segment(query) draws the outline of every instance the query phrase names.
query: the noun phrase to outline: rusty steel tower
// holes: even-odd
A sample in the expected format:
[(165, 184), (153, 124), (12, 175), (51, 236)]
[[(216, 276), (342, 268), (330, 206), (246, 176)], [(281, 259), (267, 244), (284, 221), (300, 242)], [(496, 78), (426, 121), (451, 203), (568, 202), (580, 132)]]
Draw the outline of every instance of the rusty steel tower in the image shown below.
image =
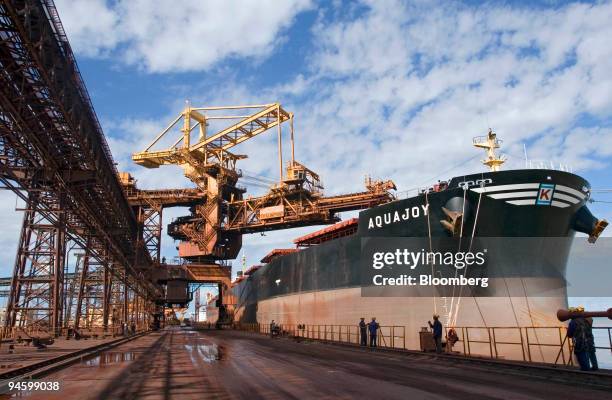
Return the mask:
[[(26, 0), (0, 3), (0, 183), (4, 189), (12, 190), (21, 201), (24, 215), (8, 298), (3, 337), (40, 332), (50, 336), (95, 330), (107, 333), (133, 323), (144, 329), (163, 316), (163, 305), (183, 307), (192, 299), (188, 289), (189, 282), (218, 283), (220, 304), (225, 304), (223, 290), (230, 282), (231, 270), (225, 261), (236, 257), (241, 247), (243, 234), (302, 226), (335, 223), (339, 212), (366, 208), (393, 200), (391, 181), (367, 181), (365, 191), (325, 198), (319, 174), (296, 160), (292, 114), (277, 103), (257, 105), (214, 107), (193, 107), (189, 104), (143, 151), (132, 155), (136, 163), (148, 168), (157, 168), (163, 165), (179, 165), (195, 186), (185, 189), (147, 190), (139, 187), (129, 174), (118, 172), (54, 5), (52, 1)], [(249, 196), (239, 182), (244, 175), (236, 164), (247, 156), (235, 152), (238, 146), (274, 128), (277, 134), (279, 177), (262, 196)], [(165, 207), (188, 206), (191, 213), (169, 224), (168, 233), (180, 241), (179, 254), (185, 262), (175, 265), (167, 264), (161, 255), (162, 217)], [(289, 122), (290, 160), (283, 163), (283, 125)], [(164, 148), (156, 149), (177, 130), (179, 134)]]
[[(118, 178), (114, 162), (76, 63), (53, 2), (28, 0), (0, 3), (0, 182), (4, 189), (11, 190), (22, 200), (24, 215), (7, 307), (3, 336), (15, 335), (16, 330), (44, 332), (55, 336), (61, 334), (67, 320), (78, 326), (80, 320), (95, 320), (99, 329), (108, 329), (129, 319), (145, 327), (155, 312), (155, 300), (163, 296), (162, 288), (150, 278), (152, 259), (143, 244), (137, 221)], [(86, 255), (78, 261), (81, 279), (76, 302), (65, 311), (65, 298), (77, 288), (66, 291), (66, 269), (78, 259), (69, 257), (66, 249), (75, 249)], [(104, 293), (100, 300), (89, 288), (94, 280)], [(112, 314), (113, 305), (122, 312)]]

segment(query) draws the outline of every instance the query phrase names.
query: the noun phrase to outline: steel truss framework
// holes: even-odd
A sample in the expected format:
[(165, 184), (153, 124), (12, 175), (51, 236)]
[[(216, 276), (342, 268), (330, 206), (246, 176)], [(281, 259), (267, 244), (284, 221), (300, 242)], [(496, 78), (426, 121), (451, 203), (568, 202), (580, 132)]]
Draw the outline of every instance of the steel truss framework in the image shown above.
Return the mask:
[(151, 259), (155, 262), (160, 262), (162, 223), (163, 225), (163, 209), (168, 207), (187, 206), (195, 206), (203, 202), (206, 197), (205, 192), (199, 189), (171, 189), (149, 190), (141, 190), (136, 187), (136, 183), (129, 173), (119, 173), (120, 180), (126, 193), (129, 203), (133, 209), (138, 221), (138, 225), (141, 230), (139, 236)]
[[(200, 191), (200, 198), (191, 204), (191, 215), (178, 218), (168, 226), (168, 235), (183, 242), (179, 246), (179, 256), (194, 262), (210, 262), (236, 257), (242, 245), (241, 234), (304, 226), (334, 223), (338, 221), (337, 213), (369, 207), (391, 201), (394, 197), (388, 192), (396, 186), (390, 181), (366, 181), (366, 191), (327, 198), (322, 195), (323, 187), (317, 174), (295, 160), (293, 121), (293, 114), (283, 109), (278, 102), (273, 104), (212, 107), (192, 107), (188, 104), (181, 114), (142, 151), (131, 155), (135, 163), (148, 168), (174, 164), (182, 167), (186, 176), (198, 187), (192, 191)], [(236, 168), (236, 162), (248, 156), (230, 153), (235, 147), (271, 129), (277, 128), (278, 142), (279, 182), (270, 187), (268, 193), (258, 197), (244, 196), (246, 189), (238, 185), (238, 180), (245, 175)], [(290, 124), (291, 158), (284, 173), (282, 151), (282, 124), (288, 120)], [(123, 184), (131, 189), (130, 201), (136, 201), (140, 204), (149, 196), (153, 197), (159, 195), (137, 190), (130, 177), (126, 174)], [(207, 132), (208, 122), (213, 120), (229, 121), (230, 125), (214, 133)], [(153, 149), (165, 138), (169, 139), (174, 143), (168, 148), (157, 150)], [(178, 192), (175, 201), (186, 201), (187, 195), (182, 199)], [(182, 127), (178, 139), (174, 135), (178, 126)], [(194, 144), (191, 135), (198, 131), (197, 140)], [(215, 115), (218, 111), (223, 111), (223, 115)], [(154, 243), (156, 236), (149, 235)], [(242, 115), (246, 110), (249, 115)]]
[[(0, 181), (6, 189), (14, 191), (26, 204), (26, 211), (9, 299), (5, 328), (10, 329), (21, 323), (48, 327), (57, 335), (65, 317), (63, 293), (66, 256), (65, 243), (69, 240), (87, 250), (88, 256), (105, 266), (105, 273), (126, 284), (143, 302), (141, 309), (154, 310), (153, 300), (162, 297), (161, 289), (149, 278), (152, 262), (140, 238), (136, 217), (130, 207), (118, 179), (112, 158), (52, 1), (21, 0), (0, 2)], [(122, 319), (127, 318), (127, 312), (122, 312)]]
[[(193, 108), (189, 106), (145, 151), (132, 157), (138, 164), (154, 168), (164, 164), (180, 164), (198, 188), (160, 191), (139, 191), (120, 179), (52, 0), (0, 0), (0, 185), (16, 193), (25, 204), (25, 215), (9, 298), (4, 335), (18, 325), (45, 328), (57, 336), (62, 329), (117, 326), (133, 321), (137, 324), (145, 323), (152, 313), (161, 314), (155, 302), (163, 298), (163, 291), (156, 282), (160, 256), (162, 208), (180, 205), (192, 206), (192, 214), (174, 225), (174, 236), (186, 240), (179, 248), (179, 254), (218, 272), (221, 267), (207, 262), (234, 258), (241, 248), (241, 234), (304, 225), (334, 222), (338, 211), (361, 208), (389, 201), (388, 182), (368, 187), (366, 192), (324, 199), (316, 174), (294, 160), (293, 115), (285, 111), (278, 103), (252, 106)], [(230, 153), (234, 147), (274, 127), (278, 133), (279, 159), (279, 182), (264, 197), (244, 199), (245, 189), (236, 184), (242, 175), (235, 162), (247, 156)], [(149, 151), (182, 117), (181, 137), (168, 150)], [(291, 160), (285, 176), (283, 169), (281, 124), (291, 121)], [(233, 120), (230, 126), (211, 134), (206, 132), (207, 119)], [(251, 115), (208, 116), (211, 111), (250, 109)], [(67, 248), (80, 248), (82, 255), (71, 272)], [(191, 144), (190, 136), (195, 129), (199, 132), (198, 141)], [(199, 270), (190, 267), (189, 273), (195, 276)], [(207, 271), (203, 281), (211, 278), (212, 271)]]
[(62, 325), (64, 259), (66, 252), (66, 235), (60, 220), (53, 225), (37, 212), (37, 204), (47, 194), (34, 192), (30, 197), (24, 217), (15, 265), (13, 283), (11, 289), (7, 310), (7, 323), (13, 326), (23, 327), (28, 326), (38, 329), (47, 329), (57, 333)]
[(158, 205), (152, 206), (141, 206), (137, 208), (138, 219), (139, 223), (142, 227), (142, 238), (144, 245), (153, 261), (160, 262), (162, 222), (162, 206)]
[(64, 314), (63, 321), (63, 328), (67, 329), (74, 326), (76, 313), (77, 299), (79, 292), (80, 278), (83, 268), (84, 254), (78, 252), (74, 254), (75, 259), (74, 272), (72, 273), (68, 272), (68, 262), (66, 263), (66, 267), (64, 273), (64, 306), (63, 310)]
[(103, 327), (107, 326), (108, 305), (106, 293), (108, 293), (109, 269), (105, 264), (91, 259), (86, 255), (83, 260), (83, 265), (82, 272), (79, 277), (79, 286), (77, 298), (77, 303), (74, 328), (78, 331), (95, 327)]

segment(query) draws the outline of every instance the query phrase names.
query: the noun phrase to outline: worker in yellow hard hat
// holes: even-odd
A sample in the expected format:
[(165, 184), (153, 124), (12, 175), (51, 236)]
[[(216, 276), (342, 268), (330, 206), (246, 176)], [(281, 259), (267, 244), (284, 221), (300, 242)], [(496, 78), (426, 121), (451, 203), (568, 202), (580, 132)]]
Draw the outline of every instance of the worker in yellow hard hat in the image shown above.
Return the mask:
[[(574, 346), (574, 353), (575, 355), (581, 370), (585, 371), (594, 370), (594, 371), (598, 370), (598, 365), (595, 353), (595, 348), (594, 339), (592, 331), (592, 322), (590, 322), (581, 315), (578, 315), (571, 318), (567, 331), (567, 337), (572, 339)], [(584, 306), (579, 306), (568, 309), (573, 312), (584, 312)]]

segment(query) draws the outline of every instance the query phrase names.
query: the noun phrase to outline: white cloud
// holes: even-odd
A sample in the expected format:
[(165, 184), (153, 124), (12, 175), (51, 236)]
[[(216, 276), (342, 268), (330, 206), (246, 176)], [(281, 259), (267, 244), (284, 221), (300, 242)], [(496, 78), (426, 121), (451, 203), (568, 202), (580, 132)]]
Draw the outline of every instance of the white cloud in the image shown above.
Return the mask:
[[(477, 151), (471, 145), (471, 137), (484, 134), (490, 124), (505, 141), (503, 150), (510, 156), (506, 168), (523, 167), (522, 143), (527, 143), (530, 158), (571, 164), (580, 173), (611, 165), (612, 132), (608, 124), (612, 116), (612, 47), (608, 45), (612, 32), (612, 4), (608, 2), (591, 5), (579, 3), (548, 9), (489, 4), (475, 8), (451, 2), (441, 6), (429, 3), (371, 2), (365, 14), (337, 19), (322, 15), (312, 32), (316, 46), (306, 57), (309, 66), (291, 81), (250, 92), (250, 88), (227, 82), (207, 87), (206, 94), (192, 99), (194, 105), (215, 105), (282, 101), (286, 109), (296, 113), (296, 158), (321, 174), (328, 194), (361, 190), (364, 174), (395, 179), (400, 191), (430, 184), (434, 180), (482, 170)], [(223, 33), (245, 21), (239, 12), (234, 23), (218, 27), (219, 37), (201, 40), (209, 34), (204, 28), (184, 37), (182, 24), (193, 25), (191, 18), (183, 21), (176, 11), (146, 9), (143, 3), (121, 4), (112, 11), (118, 15), (117, 31), (121, 33), (129, 16), (141, 15), (121, 40), (107, 39), (109, 44), (98, 46), (100, 52), (132, 51), (129, 61), (153, 71), (200, 69), (231, 55), (254, 56), (269, 55), (274, 41), (304, 4), (287, 8), (289, 17), (254, 25), (271, 34), (251, 39), (249, 34)], [(117, 159), (136, 174), (143, 187), (164, 187), (185, 185), (181, 171), (164, 167), (153, 171), (130, 165), (129, 153), (140, 149), (172, 120), (172, 116), (151, 120), (117, 122), (111, 146)], [(275, 178), (277, 174), (275, 136), (267, 134), (245, 143), (239, 150), (251, 157), (238, 167)], [(301, 232), (285, 231), (245, 238), (244, 250), (252, 264), (273, 247), (287, 247)], [(216, 13), (218, 21), (226, 21), (226, 12)], [(180, 110), (181, 103), (167, 105), (171, 110)], [(224, 42), (240, 35), (240, 43)], [(201, 49), (190, 58), (188, 49)], [(589, 124), (582, 124), (583, 115), (588, 115)], [(165, 35), (176, 40), (168, 46)]]
[[(311, 56), (311, 75), (297, 76), (295, 86), (307, 80), (309, 90), (295, 97), (291, 84), (284, 84), (275, 94), (295, 99), (300, 153), (307, 164), (321, 173), (332, 190), (345, 191), (353, 189), (366, 172), (395, 179), (399, 187), (407, 189), (476, 154), (471, 145), (471, 137), (485, 133), (488, 125), (492, 125), (506, 142), (505, 150), (512, 155), (506, 167), (522, 166), (522, 142), (529, 142), (529, 153), (539, 158), (572, 164), (577, 171), (603, 167), (611, 158), (601, 152), (612, 133), (606, 128), (589, 134), (589, 146), (576, 148), (569, 145), (584, 114), (606, 119), (612, 115), (612, 48), (606, 44), (612, 34), (612, 4), (575, 4), (549, 9), (490, 5), (471, 7), (451, 2), (442, 7), (423, 2), (409, 5), (399, 2), (367, 2), (368, 10), (360, 17), (341, 21), (321, 18), (313, 31), (318, 48)], [(474, 160), (448, 174), (479, 171), (483, 168)]]
[(237, 2), (229, 2), (221, 0), (211, 0), (204, 3), (193, 1), (152, 2), (144, 0), (120, 0), (111, 6), (103, 0), (89, 0), (78, 2), (59, 0), (57, 6), (71, 44), (79, 54), (87, 56), (102, 56), (115, 53), (126, 63), (139, 66), (151, 72), (168, 72), (204, 70), (229, 57), (247, 57), (260, 58), (268, 56), (282, 39), (280, 33), (291, 25), (296, 15), (311, 6), (309, 0), (276, 1), (272, 0), (252, 0)]
[(64, 27), (67, 32), (72, 48), (80, 54), (91, 57), (101, 56), (107, 53), (119, 43), (121, 34), (117, 28), (119, 21), (118, 15), (105, 4), (104, 0), (81, 0), (77, 1), (63, 0), (55, 1)]

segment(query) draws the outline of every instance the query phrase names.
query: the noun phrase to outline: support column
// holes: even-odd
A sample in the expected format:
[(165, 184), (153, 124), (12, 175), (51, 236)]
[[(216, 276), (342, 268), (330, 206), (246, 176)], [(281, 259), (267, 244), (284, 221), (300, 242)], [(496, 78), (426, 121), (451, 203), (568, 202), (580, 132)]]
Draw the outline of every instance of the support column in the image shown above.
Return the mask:
[(156, 262), (160, 261), (161, 248), (162, 214), (163, 208), (158, 205), (153, 205), (149, 206), (140, 206), (138, 209), (138, 218), (141, 225), (142, 223), (142, 240), (146, 249), (149, 253), (151, 258)]
[[(45, 219), (38, 211), (38, 205), (41, 196), (47, 196), (46, 203), (52, 202), (53, 198), (49, 193), (33, 191), (29, 196), (22, 226), (6, 313), (5, 328), (9, 331), (16, 327), (46, 331), (53, 336), (60, 333), (64, 300), (63, 296), (65, 257), (66, 247), (64, 218), (59, 217), (59, 222), (52, 223)], [(61, 205), (56, 202), (55, 211), (62, 215)]]
[(89, 258), (88, 251), (86, 248), (86, 253), (81, 257), (77, 258), (81, 260), (79, 269), (79, 261), (77, 261), (77, 268), (81, 271), (77, 273), (75, 270), (76, 277), (79, 281), (77, 296), (77, 301), (75, 313), (74, 326), (75, 331), (79, 331), (82, 314), (82, 308), (85, 295), (85, 282), (89, 272), (88, 270)]
[(87, 249), (83, 258), (82, 269), (79, 284), (79, 292), (77, 298), (77, 307), (75, 317), (75, 330), (84, 329), (102, 328), (104, 325), (104, 309), (105, 263), (99, 261), (91, 256)]
[(65, 229), (66, 216), (63, 211), (64, 195), (61, 193), (58, 206), (59, 208), (58, 222), (56, 226), (53, 254), (53, 269), (52, 306), (52, 322), (51, 326), (53, 333), (57, 338), (61, 333), (64, 299), (64, 275), (66, 263), (66, 227)]
[(283, 169), (282, 146), (282, 132), (281, 121), (280, 104), (277, 108), (277, 132), (279, 163), (279, 184), (282, 185), (283, 179)]
[(75, 258), (75, 268), (72, 276), (69, 280), (65, 275), (66, 286), (65, 284), (65, 302), (64, 309), (63, 328), (67, 329), (76, 326), (76, 316), (78, 308), (78, 297), (80, 293), (81, 276), (83, 271), (83, 262), (85, 254), (83, 253), (74, 254)]
[(129, 325), (130, 321), (129, 312), (128, 313), (129, 307), (128, 308), (129, 296), (129, 288), (127, 284), (127, 278), (124, 278), (124, 280), (122, 284), (123, 286), (123, 318), (122, 318), (125, 323)]

